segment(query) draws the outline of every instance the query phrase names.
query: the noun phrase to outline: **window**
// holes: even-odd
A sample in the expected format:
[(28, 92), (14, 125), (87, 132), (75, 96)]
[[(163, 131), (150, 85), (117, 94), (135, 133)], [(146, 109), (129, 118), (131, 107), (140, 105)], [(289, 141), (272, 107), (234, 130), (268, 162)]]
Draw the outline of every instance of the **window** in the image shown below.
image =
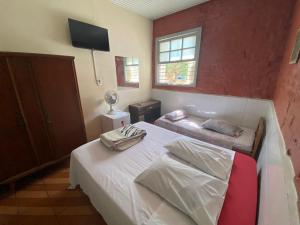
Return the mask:
[(187, 86), (195, 86), (196, 84), (198, 61), (200, 46), (201, 32), (201, 28), (197, 28), (195, 29), (186, 31), (158, 38), (156, 41), (156, 84), (159, 85)]
[(138, 58), (130, 57), (124, 57), (124, 69), (125, 79), (125, 83), (139, 83), (139, 60)]

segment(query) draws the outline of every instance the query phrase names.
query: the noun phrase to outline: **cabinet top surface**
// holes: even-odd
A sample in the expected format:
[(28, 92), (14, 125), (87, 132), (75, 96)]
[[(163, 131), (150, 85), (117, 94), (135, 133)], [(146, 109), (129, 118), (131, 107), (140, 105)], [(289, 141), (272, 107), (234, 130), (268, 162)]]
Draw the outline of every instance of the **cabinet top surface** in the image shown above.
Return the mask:
[(131, 106), (138, 107), (143, 107), (150, 106), (151, 105), (160, 103), (160, 101), (156, 100), (151, 100), (143, 102), (139, 103), (129, 105)]
[(106, 113), (108, 114), (103, 114), (103, 116), (111, 119), (116, 119), (129, 116), (130, 114), (128, 112), (120, 111), (113, 111), (113, 112), (112, 114)]
[(0, 50), (0, 56), (9, 57), (15, 56), (32, 57), (50, 57), (59, 58), (72, 59), (76, 58), (74, 56), (60, 55), (51, 54), (35, 53), (18, 52), (1, 52)]

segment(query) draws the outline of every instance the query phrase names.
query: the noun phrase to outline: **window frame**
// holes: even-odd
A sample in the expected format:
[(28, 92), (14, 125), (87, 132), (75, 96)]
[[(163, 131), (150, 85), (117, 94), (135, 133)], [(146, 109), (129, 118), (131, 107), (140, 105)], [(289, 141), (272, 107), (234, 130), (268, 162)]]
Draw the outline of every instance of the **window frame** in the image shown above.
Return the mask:
[[(179, 87), (196, 87), (197, 83), (199, 66), (199, 58), (201, 45), (202, 39), (201, 41), (202, 35), (202, 27), (198, 27), (196, 28), (187, 30), (159, 37), (158, 36), (155, 40), (155, 86)], [(188, 59), (186, 60), (182, 60), (170, 61), (166, 63), (160, 63), (159, 59), (160, 55), (159, 43), (165, 41), (170, 41), (175, 40), (179, 38), (183, 38), (191, 36), (193, 34), (195, 34), (196, 38), (195, 55), (195, 59), (193, 60)], [(183, 62), (189, 62), (191, 61), (195, 61), (195, 67), (193, 83), (188, 85), (189, 84), (183, 85), (185, 84), (172, 84), (160, 83), (158, 82), (159, 74), (159, 65), (162, 64), (178, 63)], [(183, 45), (181, 49), (181, 51), (185, 49), (191, 49), (191, 47), (189, 48), (183, 48)], [(167, 52), (171, 52), (171, 45), (170, 47), (170, 51), (164, 51)]]

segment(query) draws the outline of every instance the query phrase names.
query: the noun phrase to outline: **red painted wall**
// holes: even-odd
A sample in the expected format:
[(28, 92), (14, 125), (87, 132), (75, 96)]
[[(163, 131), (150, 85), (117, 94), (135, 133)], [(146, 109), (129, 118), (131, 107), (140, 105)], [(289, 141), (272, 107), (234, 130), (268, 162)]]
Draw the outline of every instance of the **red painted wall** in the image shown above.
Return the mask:
[[(274, 96), (274, 101), (277, 114), (279, 121), (285, 140), (287, 148), (290, 152), (296, 174), (299, 178), (300, 174), (300, 61), (296, 64), (289, 64), (290, 57), (295, 43), (297, 32), (300, 28), (300, 1), (296, 2), (294, 14), (292, 21), (287, 44), (280, 70), (277, 86)], [(300, 194), (300, 181), (298, 181), (299, 192)]]
[(241, 96), (255, 98), (264, 98), (271, 99), (273, 95), (284, 48), (284, 44), (286, 41), (288, 29), (288, 23), (295, 0), (212, 0), (207, 3), (196, 6), (156, 20), (154, 21), (153, 30), (153, 41), (157, 37), (201, 26), (203, 29), (197, 85), (197, 88), (159, 87), (155, 87), (154, 79), (155, 71), (155, 49), (153, 49), (153, 87), (173, 90), (197, 92), (215, 94)]

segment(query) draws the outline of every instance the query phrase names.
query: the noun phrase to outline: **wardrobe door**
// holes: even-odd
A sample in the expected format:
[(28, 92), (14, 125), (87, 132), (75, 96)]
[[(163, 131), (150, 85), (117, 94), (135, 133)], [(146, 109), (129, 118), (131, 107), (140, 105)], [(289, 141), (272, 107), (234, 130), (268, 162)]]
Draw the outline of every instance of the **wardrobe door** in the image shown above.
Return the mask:
[(29, 134), (33, 144), (33, 147), (37, 155), (40, 164), (48, 162), (54, 159), (54, 155), (51, 148), (50, 144), (50, 140), (48, 136), (46, 122), (44, 118), (39, 97), (34, 80), (32, 75), (31, 64), (27, 57), (17, 56), (10, 56), (9, 59), (9, 65), (11, 69), (12, 74), (14, 77), (15, 82), (20, 99), (24, 114), (27, 122)]
[(67, 155), (77, 147), (85, 143), (86, 139), (78, 90), (75, 71), (74, 69), (73, 58), (69, 57), (32, 57), (32, 65), (37, 86), (45, 114), (46, 119), (56, 157), (59, 158)]
[(26, 122), (19, 107), (17, 96), (15, 92), (13, 84), (9, 72), (5, 57), (0, 56), (0, 110), (1, 114), (0, 119), (0, 162), (2, 170), (0, 174), (0, 181), (37, 166), (37, 162), (35, 154), (31, 146), (30, 140), (27, 133)]

